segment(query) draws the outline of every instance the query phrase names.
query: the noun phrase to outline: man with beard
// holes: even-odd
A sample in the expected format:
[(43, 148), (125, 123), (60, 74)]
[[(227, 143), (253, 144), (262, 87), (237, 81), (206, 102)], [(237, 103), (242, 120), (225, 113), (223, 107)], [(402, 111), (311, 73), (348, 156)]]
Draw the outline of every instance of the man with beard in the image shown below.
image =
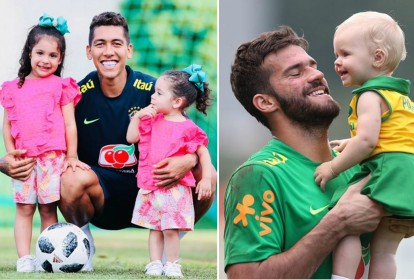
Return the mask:
[[(316, 61), (306, 53), (308, 42), (303, 38), (298, 36), (290, 27), (283, 26), (277, 30), (261, 34), (258, 38), (243, 44), (238, 48), (231, 73), (231, 84), (236, 97), (248, 112), (269, 129), (274, 138), (257, 153), (252, 156), (234, 172), (228, 184), (225, 196), (225, 209), (226, 225), (224, 234), (225, 242), (225, 268), (228, 278), (330, 278), (332, 270), (331, 252), (342, 237), (351, 234), (359, 234), (375, 230), (381, 218), (389, 214), (382, 210), (382, 206), (359, 193), (366, 179), (350, 188), (332, 210), (328, 212), (327, 206), (335, 189), (340, 186), (346, 184), (359, 167), (350, 169), (328, 183), (323, 193), (314, 181), (314, 170), (323, 162), (330, 161), (337, 153), (328, 145), (328, 128), (332, 121), (339, 113), (340, 107), (330, 96), (328, 86), (323, 74), (318, 70)], [(411, 235), (413, 223), (407, 221), (399, 222), (392, 220), (389, 228)]]

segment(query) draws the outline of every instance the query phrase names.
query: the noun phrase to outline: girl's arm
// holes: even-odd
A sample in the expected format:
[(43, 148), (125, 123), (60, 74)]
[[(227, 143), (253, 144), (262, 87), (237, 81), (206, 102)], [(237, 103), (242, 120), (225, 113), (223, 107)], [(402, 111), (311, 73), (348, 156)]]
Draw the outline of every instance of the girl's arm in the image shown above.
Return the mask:
[(11, 124), (9, 120), (8, 119), (8, 114), (6, 109), (4, 109), (3, 129), (3, 135), (5, 147), (7, 152), (10, 152), (15, 150), (15, 142), (11, 134)]
[(196, 151), (199, 158), (199, 162), (202, 172), (202, 177), (196, 188), (196, 193), (198, 193), (198, 200), (209, 199), (212, 193), (211, 190), (211, 158), (208, 150), (204, 145), (200, 145)]
[(62, 105), (62, 110), (64, 121), (65, 127), (66, 141), (67, 149), (66, 158), (66, 162), (63, 171), (65, 171), (67, 167), (71, 166), (74, 172), (77, 166), (84, 170), (89, 170), (90, 168), (88, 165), (82, 162), (77, 159), (77, 132), (76, 123), (74, 115), (74, 103), (73, 101), (63, 106)]
[(363, 160), (371, 153), (377, 144), (381, 125), (381, 104), (383, 100), (379, 94), (369, 91), (362, 94), (359, 99), (357, 107), (358, 117), (358, 123), (356, 136), (350, 139), (342, 153), (340, 154), (330, 162), (326, 162), (318, 167), (315, 172), (315, 181), (323, 190), (326, 183), (342, 172), (361, 162)]
[(128, 143), (132, 144), (136, 143), (140, 140), (140, 136), (139, 129), (140, 119), (145, 116), (149, 116), (149, 117), (153, 118), (156, 116), (157, 112), (152, 106), (153, 105), (150, 105), (146, 107), (137, 112), (132, 118), (128, 127), (126, 138)]
[(128, 127), (126, 138), (128, 143), (132, 144), (137, 143), (140, 139), (139, 124), (140, 126), (140, 118), (138, 115), (139, 112), (138, 112), (132, 118)]

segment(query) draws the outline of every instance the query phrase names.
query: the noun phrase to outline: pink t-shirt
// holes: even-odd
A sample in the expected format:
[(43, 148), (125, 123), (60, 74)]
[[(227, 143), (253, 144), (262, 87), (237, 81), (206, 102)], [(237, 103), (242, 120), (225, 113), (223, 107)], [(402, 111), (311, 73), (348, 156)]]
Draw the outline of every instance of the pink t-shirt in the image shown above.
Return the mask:
[(27, 149), (26, 156), (36, 156), (44, 152), (54, 150), (59, 150), (66, 151), (65, 128), (63, 116), (61, 107), (73, 101), (75, 105), (79, 102), (81, 95), (78, 90), (77, 82), (71, 78), (61, 78), (51, 74), (49, 77), (36, 79), (26, 79), (22, 87), (18, 88), (17, 84), (19, 79), (11, 81), (5, 82), (0, 90), (0, 100), (1, 104), (7, 111), (8, 115), (8, 119), (11, 123), (11, 134), (15, 141), (15, 149)]
[[(165, 120), (163, 114), (158, 114), (154, 119), (146, 116), (141, 119), (139, 128), (140, 134), (139, 150), (140, 154), (137, 177), (139, 188), (147, 190), (155, 190), (160, 188), (154, 185), (161, 180), (153, 179), (153, 166), (163, 159), (169, 157), (195, 153), (200, 145), (208, 146), (208, 139), (204, 131), (197, 126), (192, 120), (188, 119), (183, 122), (176, 122)], [(195, 187), (195, 180), (191, 171), (190, 171), (177, 183), (184, 186)]]

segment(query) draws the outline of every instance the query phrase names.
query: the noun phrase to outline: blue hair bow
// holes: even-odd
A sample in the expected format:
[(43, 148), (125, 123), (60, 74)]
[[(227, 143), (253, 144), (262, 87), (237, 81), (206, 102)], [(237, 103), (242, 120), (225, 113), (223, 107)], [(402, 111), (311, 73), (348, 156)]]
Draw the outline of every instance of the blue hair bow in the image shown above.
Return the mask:
[(189, 79), (189, 81), (195, 83), (196, 86), (203, 92), (204, 92), (204, 87), (203, 83), (206, 82), (207, 78), (207, 73), (203, 71), (202, 70), (202, 66), (197, 64), (191, 64), (191, 65), (181, 70), (191, 75)]
[(44, 27), (54, 27), (63, 35), (66, 33), (70, 33), (68, 29), (67, 22), (64, 18), (60, 16), (56, 20), (52, 17), (45, 13), (39, 19), (39, 26)]

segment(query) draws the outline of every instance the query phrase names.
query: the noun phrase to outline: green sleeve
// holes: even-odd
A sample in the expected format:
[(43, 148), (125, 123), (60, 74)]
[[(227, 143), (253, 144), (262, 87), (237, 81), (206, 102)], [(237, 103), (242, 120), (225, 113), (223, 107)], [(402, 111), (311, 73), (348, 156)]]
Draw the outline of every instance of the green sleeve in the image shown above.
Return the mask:
[(234, 173), (227, 186), (225, 198), (225, 231), (224, 235), (225, 251), (225, 267), (231, 264), (264, 260), (270, 256), (279, 253), (283, 251), (284, 236), (283, 219), (284, 215), (279, 193), (280, 185), (275, 175), (268, 166), (258, 163), (243, 166)]

